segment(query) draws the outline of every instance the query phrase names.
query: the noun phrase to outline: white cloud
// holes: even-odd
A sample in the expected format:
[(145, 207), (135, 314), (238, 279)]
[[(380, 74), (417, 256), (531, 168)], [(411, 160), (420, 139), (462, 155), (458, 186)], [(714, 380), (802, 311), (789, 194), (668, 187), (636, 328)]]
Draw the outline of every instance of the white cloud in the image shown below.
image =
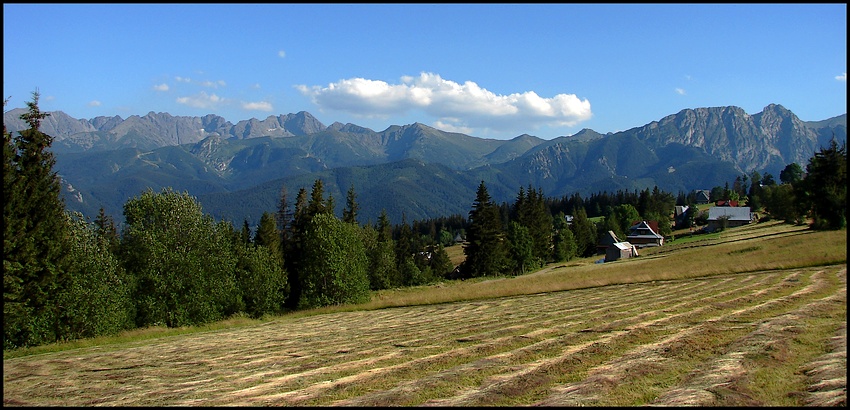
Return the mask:
[(156, 85), (152, 88), (157, 91), (167, 91), (169, 90), (169, 86), (167, 84), (163, 83), (163, 84)]
[(178, 82), (184, 82), (188, 83), (191, 82), (191, 78), (188, 78), (177, 76), (176, 75), (175, 80)]
[(273, 111), (273, 107), (271, 103), (262, 101), (260, 102), (243, 102), (241, 107), (245, 110), (254, 111), (260, 111), (269, 112)]
[(203, 109), (215, 108), (226, 100), (214, 94), (209, 95), (202, 91), (194, 96), (186, 97), (180, 97), (176, 99), (176, 102), (182, 104), (197, 108), (205, 108)]
[(286, 54), (284, 50), (279, 50), (278, 53), (277, 53), (280, 58), (285, 58)]
[(675, 92), (680, 95), (686, 95), (686, 91), (684, 89), (680, 88), (675, 88)]
[(443, 131), (461, 133), (469, 135), (475, 131), (471, 127), (459, 127), (452, 123), (437, 120), (432, 125), (433, 127)]
[(227, 83), (223, 80), (219, 80), (215, 82), (211, 81), (205, 81), (200, 83), (200, 85), (205, 87), (212, 88), (225, 87)]
[(256, 89), (257, 90), (261, 88), (261, 85), (258, 83), (256, 83), (251, 86), (252, 89)]
[(503, 95), (496, 94), (470, 81), (461, 84), (443, 79), (437, 74), (423, 72), (417, 77), (403, 76), (400, 84), (390, 84), (383, 81), (360, 78), (344, 79), (325, 87), (300, 85), (295, 87), (321, 108), (348, 112), (358, 116), (385, 118), (393, 114), (400, 114), (417, 108), (439, 119), (435, 122), (442, 129), (470, 130), (475, 128), (501, 130), (520, 130), (542, 126), (571, 126), (591, 118), (592, 114), (589, 101), (579, 99), (575, 94), (558, 94), (550, 98), (543, 98), (533, 91)]
[(842, 82), (846, 82), (846, 72), (845, 72), (840, 75), (836, 76), (835, 75), (835, 79)]
[(90, 102), (89, 101), (88, 106), (92, 107), (96, 107), (101, 106), (101, 102), (97, 100), (94, 100)]

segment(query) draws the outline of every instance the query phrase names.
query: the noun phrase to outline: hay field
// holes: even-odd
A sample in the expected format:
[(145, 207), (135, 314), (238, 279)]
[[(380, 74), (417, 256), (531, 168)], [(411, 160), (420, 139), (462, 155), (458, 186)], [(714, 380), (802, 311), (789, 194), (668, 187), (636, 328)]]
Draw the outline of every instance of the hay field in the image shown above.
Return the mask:
[[(21, 406), (563, 406), (699, 405), (704, 406), (801, 406), (846, 405), (846, 236), (828, 235), (830, 242), (843, 237), (843, 263), (817, 263), (808, 252), (771, 248), (810, 235), (777, 225), (732, 232), (737, 238), (647, 252), (640, 258), (600, 265), (587, 261), (551, 267), (525, 277), (427, 287), (421, 293), (450, 294), (455, 287), (470, 295), (471, 300), (392, 307), (389, 294), (369, 306), (309, 315), (287, 315), (242, 327), (160, 337), (118, 344), (108, 344), (4, 359), (4, 406)], [(821, 259), (842, 258), (830, 247)], [(652, 268), (659, 272), (658, 278), (642, 279)], [(708, 267), (696, 255), (708, 252)], [(566, 289), (549, 291), (559, 280)], [(792, 262), (795, 255), (802, 259), (796, 267)], [(506, 294), (511, 285), (518, 294)]]

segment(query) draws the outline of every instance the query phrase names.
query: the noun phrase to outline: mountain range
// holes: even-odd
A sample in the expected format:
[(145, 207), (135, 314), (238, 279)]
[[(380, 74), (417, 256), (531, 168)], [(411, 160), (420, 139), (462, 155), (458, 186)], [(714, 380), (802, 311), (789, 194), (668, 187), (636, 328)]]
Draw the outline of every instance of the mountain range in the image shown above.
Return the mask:
[[(232, 123), (219, 116), (187, 117), (152, 112), (142, 116), (76, 119), (60, 111), (50, 112), (40, 129), (54, 138), (51, 148), (57, 158), (55, 169), (62, 178), (66, 208), (93, 217), (101, 206), (120, 221), (124, 202), (149, 187), (157, 191), (164, 186), (188, 192), (199, 200), (208, 214), (240, 224), (243, 219), (255, 224), (263, 212), (275, 212), (282, 187), (286, 188), (290, 204), (301, 187), (309, 190), (316, 178), (323, 181), (326, 195), (334, 196), (338, 215), (344, 205), (346, 191), (352, 186), (357, 194), (361, 223), (374, 222), (384, 209), (393, 223), (423, 219), (469, 213), (478, 183), (483, 180), (494, 200), (511, 202), (521, 186), (541, 188), (548, 197), (653, 188), (675, 193), (721, 186), (743, 174), (770, 173), (776, 177), (786, 165), (795, 162), (805, 167), (809, 158), (832, 138), (846, 143), (846, 114), (820, 121), (803, 121), (781, 105), (771, 104), (753, 116), (734, 106), (687, 109), (642, 126), (606, 135), (587, 128), (573, 135), (546, 140), (526, 134), (507, 140), (486, 139), (439, 130), (419, 123), (392, 126), (380, 132), (353, 124), (333, 123), (327, 127), (306, 111)], [(4, 125), (13, 133), (27, 127), (19, 117), (26, 110), (19, 108), (4, 113)]]

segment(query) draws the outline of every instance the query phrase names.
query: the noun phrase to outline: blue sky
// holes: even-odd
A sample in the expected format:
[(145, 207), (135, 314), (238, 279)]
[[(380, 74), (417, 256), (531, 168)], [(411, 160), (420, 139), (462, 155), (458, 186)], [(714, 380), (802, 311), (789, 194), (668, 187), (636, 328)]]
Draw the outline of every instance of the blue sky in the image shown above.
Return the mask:
[(526, 133), (547, 139), (574, 134), (586, 127), (605, 134), (637, 127), (689, 108), (735, 105), (754, 115), (770, 103), (782, 104), (805, 121), (822, 120), (846, 113), (847, 4), (585, 4), (276, 4), (4, 4), (3, 50), (4, 98), (10, 98), (5, 110), (25, 106), (35, 88), (41, 93), (40, 107), (45, 111), (63, 111), (76, 118), (142, 115), (152, 111), (182, 116), (220, 115), (230, 122), (307, 111), (325, 124), (352, 123), (381, 131), (392, 125), (419, 123), (484, 138), (507, 139)]

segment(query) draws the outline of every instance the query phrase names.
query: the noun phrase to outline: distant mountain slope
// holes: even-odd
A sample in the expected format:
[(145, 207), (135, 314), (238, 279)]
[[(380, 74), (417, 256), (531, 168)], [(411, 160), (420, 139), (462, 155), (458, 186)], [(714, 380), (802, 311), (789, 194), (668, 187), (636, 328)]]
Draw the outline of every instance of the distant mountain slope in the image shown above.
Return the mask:
[[(772, 104), (752, 116), (735, 106), (686, 109), (645, 125), (616, 133), (601, 134), (589, 129), (547, 141), (525, 134), (510, 140), (495, 140), (442, 131), (419, 123), (401, 126), (393, 125), (379, 132), (353, 124), (334, 123), (327, 127), (306, 112), (242, 121), (234, 125), (217, 116), (177, 117), (164, 113), (127, 117), (98, 117), (91, 120), (77, 120), (57, 111), (44, 120), (42, 130), (55, 138), (53, 146), (68, 206), (92, 216), (101, 205), (118, 218), (125, 200), (147, 188), (170, 186), (204, 199), (215, 216), (239, 220), (274, 209), (281, 184), (291, 186), (293, 198), (299, 186), (309, 187), (316, 178), (326, 179), (326, 192), (334, 194), (340, 209), (346, 192), (353, 180), (366, 219), (375, 219), (382, 208), (399, 218), (403, 211), (409, 220), (467, 211), (475, 189), (482, 179), (496, 201), (511, 201), (521, 186), (534, 185), (550, 196), (650, 188), (656, 186), (670, 192), (719, 187), (746, 172), (772, 173), (775, 178), (788, 163), (796, 162), (805, 167), (809, 157), (832, 138), (846, 143), (846, 114), (821, 121), (803, 122), (783, 106)], [(24, 126), (19, 118), (22, 108), (4, 113), (4, 123), (12, 133)]]

